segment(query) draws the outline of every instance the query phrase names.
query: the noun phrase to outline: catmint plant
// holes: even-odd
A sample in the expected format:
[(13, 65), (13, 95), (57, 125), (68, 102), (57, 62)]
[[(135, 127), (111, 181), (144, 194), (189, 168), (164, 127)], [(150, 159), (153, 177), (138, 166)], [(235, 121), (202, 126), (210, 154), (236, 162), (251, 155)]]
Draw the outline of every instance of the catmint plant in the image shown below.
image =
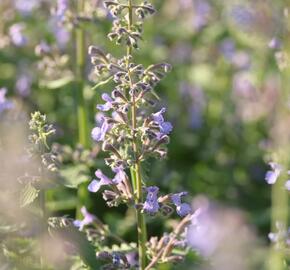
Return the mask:
[[(142, 166), (144, 162), (153, 157), (158, 159), (166, 157), (167, 151), (166, 146), (169, 142), (169, 135), (173, 128), (172, 124), (165, 120), (166, 108), (156, 109), (158, 98), (153, 89), (170, 70), (171, 66), (166, 63), (153, 64), (147, 67), (134, 61), (134, 50), (138, 49), (142, 38), (143, 23), (146, 18), (156, 12), (154, 8), (147, 0), (142, 2), (129, 0), (125, 1), (104, 1), (105, 6), (111, 13), (114, 18), (113, 27), (108, 35), (109, 39), (126, 48), (126, 55), (118, 59), (94, 46), (89, 47), (89, 53), (95, 72), (102, 80), (95, 88), (113, 80), (115, 86), (111, 93), (102, 93), (103, 103), (97, 105), (97, 110), (103, 113), (98, 125), (92, 130), (91, 135), (94, 141), (102, 144), (102, 149), (109, 154), (105, 161), (112, 171), (112, 176), (108, 176), (99, 169), (95, 172), (95, 178), (88, 186), (89, 192), (98, 192), (102, 191), (103, 197), (109, 207), (116, 206), (123, 203), (135, 209), (136, 213), (138, 241), (139, 269), (152, 269), (157, 263), (177, 262), (184, 258), (179, 254), (175, 254), (175, 249), (179, 247), (185, 230), (191, 220), (191, 206), (183, 201), (186, 192), (164, 195), (159, 195), (159, 186), (148, 186), (143, 177)], [(159, 240), (156, 236), (148, 239), (146, 228), (146, 216), (167, 215), (173, 212), (174, 207), (179, 216), (184, 218), (171, 234), (165, 234)], [(104, 267), (108, 269), (119, 269), (130, 268), (121, 254), (109, 254), (101, 252), (97, 255), (101, 258), (111, 262)], [(93, 220), (83, 209), (85, 218), (82, 222), (76, 221), (77, 226), (83, 228), (87, 222)]]

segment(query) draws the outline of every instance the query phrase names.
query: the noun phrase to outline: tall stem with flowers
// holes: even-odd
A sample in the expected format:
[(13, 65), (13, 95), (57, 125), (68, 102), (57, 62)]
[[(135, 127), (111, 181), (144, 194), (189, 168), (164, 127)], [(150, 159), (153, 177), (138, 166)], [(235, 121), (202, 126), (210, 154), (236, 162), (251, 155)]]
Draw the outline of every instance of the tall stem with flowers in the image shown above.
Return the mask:
[[(111, 168), (115, 175), (111, 178), (107, 177), (101, 170), (97, 170), (95, 174), (97, 179), (93, 180), (88, 187), (89, 191), (96, 192), (104, 187), (103, 197), (109, 206), (116, 206), (123, 202), (134, 208), (136, 212), (138, 243), (139, 269), (151, 269), (155, 264), (180, 260), (181, 256), (174, 254), (174, 248), (179, 242), (185, 227), (189, 224), (191, 216), (191, 209), (189, 204), (181, 202), (181, 198), (187, 193), (183, 192), (158, 197), (159, 188), (155, 186), (147, 186), (142, 177), (142, 163), (150, 157), (164, 158), (167, 152), (166, 146), (169, 142), (169, 134), (172, 130), (172, 124), (164, 120), (165, 108), (161, 108), (158, 112), (152, 112), (157, 100), (153, 87), (172, 69), (168, 63), (152, 64), (148, 68), (134, 62), (133, 51), (137, 49), (142, 36), (143, 20), (156, 11), (148, 1), (141, 2), (129, 0), (124, 1), (117, 0), (113, 1), (105, 1), (105, 5), (115, 18), (112, 30), (108, 35), (108, 39), (116, 41), (116, 44), (126, 46), (126, 55), (120, 59), (116, 59), (112, 55), (104, 53), (99, 47), (90, 46), (89, 53), (97, 75), (103, 78), (102, 85), (111, 81), (116, 84), (111, 94), (106, 93), (102, 94), (102, 98), (106, 103), (97, 105), (97, 109), (105, 113), (101, 121), (92, 131), (92, 138), (97, 142), (102, 142), (102, 149), (110, 154), (105, 160), (107, 165)], [(147, 236), (145, 214), (153, 216), (158, 214), (167, 215), (173, 212), (172, 206), (176, 207), (177, 214), (184, 218), (172, 234), (167, 234), (159, 239), (154, 237), (149, 240)], [(131, 182), (128, 176), (129, 170), (131, 175)], [(145, 201), (142, 195), (146, 194)]]

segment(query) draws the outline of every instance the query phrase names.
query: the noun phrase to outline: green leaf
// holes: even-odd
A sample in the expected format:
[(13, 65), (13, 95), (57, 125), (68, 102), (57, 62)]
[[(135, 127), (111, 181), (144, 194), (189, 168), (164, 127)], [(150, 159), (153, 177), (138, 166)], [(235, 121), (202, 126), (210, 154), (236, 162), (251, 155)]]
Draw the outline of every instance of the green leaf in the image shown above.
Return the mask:
[(42, 81), (40, 82), (40, 86), (48, 89), (56, 89), (61, 88), (70, 83), (74, 80), (73, 76), (66, 76), (66, 77), (51, 81)]
[(29, 183), (24, 186), (24, 187), (20, 192), (20, 206), (23, 207), (24, 207), (32, 203), (38, 196), (39, 190), (38, 190), (30, 183)]
[(90, 174), (88, 167), (83, 164), (79, 164), (79, 165), (68, 166), (63, 168), (60, 170), (60, 174), (62, 181), (63, 185), (70, 188), (77, 188), (80, 184), (89, 180), (90, 179), (89, 172)]

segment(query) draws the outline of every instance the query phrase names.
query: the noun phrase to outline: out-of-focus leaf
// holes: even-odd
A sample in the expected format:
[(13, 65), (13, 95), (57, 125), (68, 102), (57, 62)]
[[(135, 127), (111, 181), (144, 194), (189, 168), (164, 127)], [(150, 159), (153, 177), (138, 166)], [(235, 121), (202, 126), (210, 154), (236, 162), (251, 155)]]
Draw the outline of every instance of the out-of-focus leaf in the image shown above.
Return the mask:
[(79, 231), (79, 230), (72, 225), (65, 226), (67, 227), (50, 228), (50, 233), (55, 237), (63, 239), (63, 240), (68, 242), (74, 246), (77, 250), (83, 262), (92, 269), (100, 269), (100, 265), (97, 260), (96, 257), (96, 252), (94, 248), (91, 244), (87, 239), (84, 233)]
[(73, 81), (73, 76), (67, 76), (56, 80), (50, 81), (42, 81), (40, 82), (40, 86), (45, 88), (52, 89), (56, 89), (61, 88)]
[(14, 224), (5, 224), (3, 221), (3, 224), (1, 220), (0, 227), (0, 234), (4, 234), (11, 233), (18, 231), (21, 227), (21, 226)]
[(101, 86), (106, 84), (110, 82), (113, 78), (113, 76), (112, 76), (107, 79), (98, 83), (93, 87), (91, 88), (94, 90)]
[(34, 187), (33, 187), (31, 183), (29, 183), (24, 186), (25, 187), (21, 190), (20, 195), (20, 206), (23, 207), (24, 207), (32, 203), (38, 196), (39, 190), (38, 190)]
[(60, 174), (63, 182), (63, 185), (70, 188), (77, 188), (79, 184), (80, 184), (89, 180), (89, 170), (84, 164), (80, 164), (78, 165), (74, 165), (65, 167), (60, 170)]

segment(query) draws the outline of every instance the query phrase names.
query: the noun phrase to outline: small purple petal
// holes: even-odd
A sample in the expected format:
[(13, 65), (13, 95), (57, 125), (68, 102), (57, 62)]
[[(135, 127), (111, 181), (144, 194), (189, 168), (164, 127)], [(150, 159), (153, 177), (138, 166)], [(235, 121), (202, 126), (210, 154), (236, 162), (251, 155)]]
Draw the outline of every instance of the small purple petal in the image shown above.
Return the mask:
[(145, 201), (143, 206), (143, 210), (148, 213), (150, 214), (154, 214), (158, 212), (159, 211), (158, 194), (159, 188), (155, 186), (151, 186), (146, 188), (147, 192), (146, 200)]
[(82, 221), (80, 220), (75, 220), (74, 222), (73, 220), (73, 225), (76, 227), (80, 228), (82, 225)]
[(93, 140), (98, 141), (103, 141), (105, 138), (106, 133), (111, 129), (111, 124), (110, 126), (106, 120), (104, 120), (101, 127), (96, 127), (92, 130), (91, 135), (93, 139)]
[(181, 203), (181, 197), (185, 196), (189, 193), (185, 192), (181, 192), (176, 194), (171, 195), (171, 200), (172, 202), (176, 207), (177, 214), (182, 217), (186, 216), (188, 214), (192, 212), (190, 205), (186, 203)]
[(279, 49), (281, 48), (281, 44), (280, 40), (274, 37), (275, 38), (272, 38), (268, 44), (268, 47), (272, 49)]
[(101, 141), (101, 129), (99, 127), (95, 127), (95, 129), (94, 127), (91, 133), (91, 137), (93, 138), (93, 140), (97, 141)]
[(114, 184), (118, 184), (122, 182), (126, 179), (126, 174), (122, 168), (118, 168), (114, 170), (116, 173), (115, 177), (112, 180), (112, 181)]
[(102, 95), (102, 99), (107, 102), (111, 102), (114, 100), (110, 97), (111, 96), (106, 93), (103, 93)]
[(108, 102), (104, 104), (99, 104), (97, 105), (97, 109), (101, 111), (108, 111), (112, 108), (112, 104)]
[(94, 180), (89, 184), (88, 189), (89, 191), (94, 193), (96, 192), (100, 189), (101, 185), (100, 186), (100, 181)]
[(160, 132), (167, 135), (168, 134), (172, 131), (173, 127), (171, 123), (169, 122), (164, 122), (160, 124)]
[(163, 123), (164, 121), (163, 115), (161, 114), (165, 113), (166, 109), (164, 108), (161, 109), (161, 110), (156, 113), (152, 114), (153, 121), (157, 122), (159, 124)]
[(84, 218), (83, 220), (76, 220), (73, 222), (74, 226), (78, 227), (80, 229), (78, 230), (83, 230), (84, 226), (88, 225), (93, 223), (96, 218), (95, 216), (87, 211), (86, 207), (83, 206), (81, 209), (81, 212)]
[(176, 211), (179, 216), (183, 217), (191, 213), (192, 211), (191, 206), (187, 203), (182, 203), (180, 204), (176, 207)]
[(270, 170), (266, 172), (265, 179), (268, 184), (272, 184), (276, 183), (277, 180), (281, 172), (282, 168), (282, 166), (276, 163), (272, 162), (269, 163), (269, 164), (272, 169), (272, 171)]

